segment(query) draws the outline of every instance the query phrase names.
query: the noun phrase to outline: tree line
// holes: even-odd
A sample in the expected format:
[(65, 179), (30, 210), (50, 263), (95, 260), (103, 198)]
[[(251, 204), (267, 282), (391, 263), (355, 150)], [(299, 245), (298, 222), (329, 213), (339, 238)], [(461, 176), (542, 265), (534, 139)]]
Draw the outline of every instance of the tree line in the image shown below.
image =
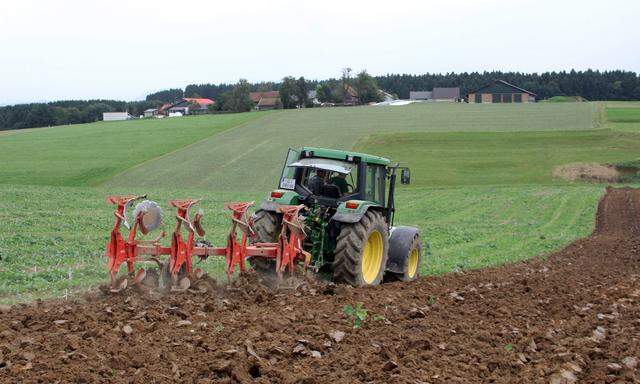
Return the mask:
[(249, 92), (277, 90), (281, 93), (278, 107), (287, 108), (310, 107), (314, 105), (308, 97), (309, 91), (315, 90), (318, 101), (337, 104), (343, 103), (348, 89), (353, 89), (358, 95), (360, 104), (379, 101), (383, 98), (378, 90), (383, 90), (399, 98), (407, 99), (411, 90), (431, 90), (435, 87), (459, 86), (463, 95), (497, 79), (501, 79), (535, 93), (538, 100), (559, 96), (581, 96), (589, 100), (640, 100), (640, 79), (637, 73), (623, 70), (601, 71), (590, 70), (535, 73), (507, 72), (472, 72), (435, 74), (429, 73), (416, 75), (404, 74), (388, 74), (380, 76), (371, 76), (365, 70), (353, 76), (350, 68), (344, 68), (340, 77), (323, 80), (308, 80), (303, 77), (295, 78), (289, 75), (278, 82), (267, 82), (251, 83), (244, 79), (235, 84), (189, 84), (184, 89), (176, 88), (163, 90), (147, 95), (145, 100), (129, 102), (113, 100), (75, 100), (25, 104), (0, 107), (0, 130), (94, 122), (100, 120), (103, 112), (126, 111), (134, 116), (142, 115), (145, 109), (158, 107), (165, 103), (170, 103), (182, 97), (201, 97), (216, 100), (211, 112), (227, 111), (238, 112), (252, 110), (253, 104), (249, 98)]
[(503, 80), (537, 94), (537, 100), (550, 98), (554, 96), (581, 96), (591, 101), (618, 100), (640, 100), (640, 79), (637, 73), (623, 70), (601, 71), (592, 70), (580, 71), (567, 71), (537, 73), (503, 72), (499, 71), (487, 72), (432, 74), (411, 75), (407, 74), (390, 74), (375, 77), (376, 81), (381, 88), (404, 99), (408, 98), (411, 90), (431, 90), (435, 87), (460, 87), (462, 96), (498, 79)]
[(142, 115), (145, 109), (154, 108), (163, 103), (159, 101), (137, 101), (129, 102), (113, 100), (69, 100), (46, 103), (38, 103), (22, 104), (0, 107), (0, 130), (4, 130), (61, 125), (85, 123), (100, 121), (104, 112), (126, 111), (134, 116)]

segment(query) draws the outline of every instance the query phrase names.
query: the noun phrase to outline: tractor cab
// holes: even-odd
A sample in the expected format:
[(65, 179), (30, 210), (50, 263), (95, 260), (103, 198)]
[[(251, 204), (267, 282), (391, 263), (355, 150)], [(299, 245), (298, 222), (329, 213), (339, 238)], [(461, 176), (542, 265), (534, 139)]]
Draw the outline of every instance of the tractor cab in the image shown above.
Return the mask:
[[(271, 192), (263, 202), (261, 208), (270, 211), (275, 211), (278, 205), (290, 205), (303, 204), (309, 207), (318, 206), (329, 209), (335, 221), (348, 222), (357, 222), (369, 208), (381, 211), (390, 226), (393, 219), (393, 196), (397, 166), (390, 166), (390, 159), (356, 152), (310, 147), (304, 147), (300, 150), (289, 149), (283, 168), (277, 189)], [(409, 173), (407, 168), (402, 168), (401, 183), (409, 184)]]

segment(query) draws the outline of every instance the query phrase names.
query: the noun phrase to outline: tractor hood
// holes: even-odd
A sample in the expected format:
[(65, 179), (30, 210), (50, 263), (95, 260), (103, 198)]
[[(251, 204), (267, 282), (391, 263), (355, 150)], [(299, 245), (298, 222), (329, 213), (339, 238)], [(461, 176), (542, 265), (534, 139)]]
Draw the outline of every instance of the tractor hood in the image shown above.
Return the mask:
[(345, 162), (337, 160), (328, 159), (320, 158), (304, 158), (291, 164), (287, 167), (298, 168), (305, 168), (318, 169), (341, 173), (342, 174), (349, 174), (355, 166), (355, 164)]

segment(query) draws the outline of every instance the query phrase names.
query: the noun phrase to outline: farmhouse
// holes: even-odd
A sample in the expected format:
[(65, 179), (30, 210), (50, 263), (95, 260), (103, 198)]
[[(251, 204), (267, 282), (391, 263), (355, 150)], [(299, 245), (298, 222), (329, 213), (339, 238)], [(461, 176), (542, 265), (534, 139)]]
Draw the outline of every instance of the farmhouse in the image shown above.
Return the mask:
[(317, 91), (315, 90), (311, 90), (307, 92), (307, 97), (310, 102), (315, 105), (321, 105), (321, 102), (318, 100), (317, 95)]
[(151, 108), (144, 110), (144, 112), (143, 113), (145, 118), (152, 117), (158, 115), (158, 108)]
[(262, 111), (267, 110), (271, 110), (279, 108), (281, 102), (279, 97), (261, 97), (259, 101), (256, 106), (256, 109)]
[(169, 103), (164, 103), (158, 110), (157, 114), (160, 115), (166, 115), (168, 114), (167, 111), (171, 106), (171, 104)]
[(469, 103), (518, 103), (535, 102), (536, 94), (502, 80), (495, 80), (495, 81), (469, 93), (467, 99)]
[(433, 87), (432, 98), (435, 101), (443, 101), (456, 102), (460, 100), (460, 87)]
[(104, 112), (103, 115), (103, 121), (121, 121), (126, 120), (134, 118), (126, 112)]
[(280, 102), (280, 98), (279, 91), (275, 91), (271, 91), (257, 92), (250, 92), (249, 96), (251, 100), (254, 104), (257, 110), (265, 110), (276, 109)]
[(182, 98), (173, 103), (170, 107), (165, 110), (169, 113), (182, 113), (183, 115), (209, 113), (209, 106), (215, 104), (215, 101), (205, 98)]
[(432, 92), (430, 91), (410, 91), (409, 98), (411, 100), (431, 100), (432, 98)]
[(261, 98), (279, 98), (279, 91), (275, 91), (271, 90), (273, 91), (255, 92), (250, 92), (249, 96), (252, 102), (256, 104), (258, 104), (259, 103)]
[(460, 87), (434, 87), (432, 91), (410, 91), (409, 96), (409, 100), (436, 101), (446, 101), (455, 102), (460, 101)]
[(346, 85), (344, 89), (344, 97), (343, 104), (345, 105), (349, 105), (351, 106), (359, 104), (359, 99), (357, 91), (351, 86), (350, 85)]

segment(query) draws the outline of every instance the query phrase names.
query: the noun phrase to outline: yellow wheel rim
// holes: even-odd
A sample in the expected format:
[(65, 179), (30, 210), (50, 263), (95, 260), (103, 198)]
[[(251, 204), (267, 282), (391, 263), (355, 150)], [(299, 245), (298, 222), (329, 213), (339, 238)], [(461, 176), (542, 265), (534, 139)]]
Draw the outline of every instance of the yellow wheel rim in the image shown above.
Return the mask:
[(419, 260), (419, 256), (418, 249), (414, 247), (410, 253), (407, 261), (408, 265), (407, 267), (408, 277), (413, 278), (416, 276), (418, 269)]
[(383, 255), (383, 239), (381, 233), (377, 231), (373, 231), (369, 236), (365, 244), (362, 255), (362, 266), (361, 264), (363, 280), (367, 284), (372, 284), (379, 274), (381, 267)]

